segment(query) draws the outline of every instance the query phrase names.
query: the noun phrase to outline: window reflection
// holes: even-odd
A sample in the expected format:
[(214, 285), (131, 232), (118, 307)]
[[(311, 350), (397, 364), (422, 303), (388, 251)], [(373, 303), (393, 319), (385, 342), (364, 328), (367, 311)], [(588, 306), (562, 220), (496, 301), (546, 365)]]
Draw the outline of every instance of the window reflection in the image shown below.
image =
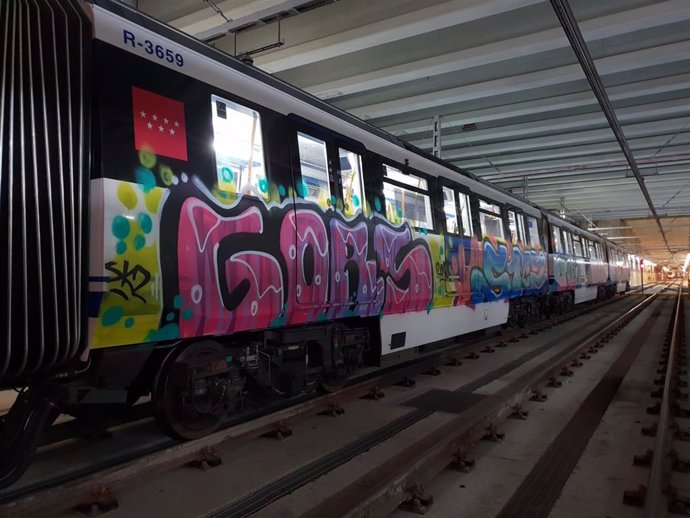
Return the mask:
[(268, 197), (268, 185), (265, 173), (260, 115), (256, 111), (212, 94), (211, 98), (212, 120), (214, 135), (214, 146), (216, 161), (218, 189), (222, 192), (230, 194), (236, 194), (240, 193)]
[(343, 208), (344, 214), (348, 217), (353, 217), (365, 210), (365, 205), (364, 188), (361, 155), (341, 148), (339, 150), (339, 157), (343, 194), (344, 207)]
[(324, 208), (332, 206), (329, 177), (329, 172), (326, 145), (324, 141), (298, 131), (298, 145), (302, 183), (298, 188), (298, 194), (303, 198), (317, 203)]

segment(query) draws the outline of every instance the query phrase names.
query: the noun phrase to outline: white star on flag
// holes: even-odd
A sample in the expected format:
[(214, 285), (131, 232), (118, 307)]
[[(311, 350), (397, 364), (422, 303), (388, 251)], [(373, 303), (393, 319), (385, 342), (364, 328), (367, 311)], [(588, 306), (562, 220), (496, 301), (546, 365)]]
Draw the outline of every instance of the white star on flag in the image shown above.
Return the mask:
[(152, 114), (152, 119), (155, 121), (159, 120), (158, 119), (158, 117), (155, 113), (153, 116)]
[(175, 121), (174, 124), (176, 128), (179, 127), (179, 122), (177, 121)]
[(165, 118), (163, 119), (164, 123), (165, 124), (167, 125), (169, 121), (167, 118)]
[(153, 127), (152, 123), (148, 122), (147, 124), (147, 128), (150, 129), (154, 128)]
[(146, 113), (145, 111), (141, 111), (140, 114), (141, 117), (144, 118), (146, 117)]
[(171, 135), (174, 135), (175, 134), (175, 130), (171, 128), (169, 131)]
[(164, 130), (163, 126), (159, 126), (158, 128), (160, 132), (163, 132)]

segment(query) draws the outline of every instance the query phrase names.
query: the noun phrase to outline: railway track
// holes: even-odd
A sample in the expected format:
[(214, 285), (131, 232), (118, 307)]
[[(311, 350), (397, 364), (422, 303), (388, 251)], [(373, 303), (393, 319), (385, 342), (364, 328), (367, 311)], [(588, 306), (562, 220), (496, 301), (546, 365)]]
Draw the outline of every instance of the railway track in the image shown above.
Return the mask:
[[(0, 513), (10, 516), (41, 515), (47, 509), (67, 508), (91, 500), (103, 499), (104, 494), (190, 462), (214, 463), (214, 448), (235, 448), (264, 433), (288, 433), (285, 423), (293, 424), (320, 412), (338, 413), (343, 403), (368, 395), (375, 395), (381, 387), (411, 378), (425, 371), (430, 372), (447, 362), (457, 363), (460, 356), (473, 356), (482, 351), (490, 351), (495, 347), (545, 330), (584, 314), (584, 310), (522, 330), (516, 330), (466, 346), (452, 345), (428, 355), (419, 364), (402, 366), (374, 376), (367, 377), (338, 393), (319, 396), (232, 427), (200, 440), (187, 443), (161, 443), (152, 448), (139, 450), (128, 458), (122, 456), (110, 465), (94, 465), (88, 470), (79, 470), (58, 479), (43, 480), (40, 484), (28, 484), (16, 490), (0, 492)], [(358, 445), (335, 453), (318, 465), (310, 466), (292, 480), (284, 480), (244, 501), (245, 509), (233, 508), (241, 514), (219, 514), (218, 516), (240, 516), (263, 507), (275, 499), (353, 457), (365, 450), (406, 428), (428, 417), (432, 412), (420, 409), (359, 441)], [(470, 394), (477, 388), (533, 359), (555, 344), (548, 343), (524, 357), (496, 369), (490, 375), (466, 385), (457, 393)], [(608, 304), (595, 306), (599, 310)]]
[[(510, 416), (523, 414), (523, 404), (548, 384), (556, 384), (560, 373), (570, 375), (571, 368), (580, 364), (583, 357), (591, 354), (618, 333), (636, 316), (657, 298), (655, 294), (629, 310), (585, 339), (579, 339), (512, 380), (501, 388), (437, 427), (380, 465), (332, 495), (301, 513), (303, 517), (334, 516), (386, 516), (402, 504), (414, 510), (423, 511), (430, 501), (430, 497), (424, 494), (423, 487), (430, 482), (452, 462), (466, 462), (467, 452), (482, 438), (488, 435), (496, 439), (498, 425)], [(533, 512), (522, 514), (509, 501), (499, 516), (543, 516)], [(631, 361), (632, 350), (627, 346), (623, 354), (628, 353), (623, 361)], [(621, 367), (615, 363), (612, 369)], [(213, 516), (226, 516), (221, 513)]]
[(683, 290), (678, 289), (673, 315), (659, 359), (658, 377), (653, 382), (651, 396), (659, 399), (656, 404), (648, 407), (647, 412), (660, 417), (642, 432), (655, 437), (653, 448), (644, 453), (635, 456), (634, 463), (638, 465), (649, 465), (648, 475), (645, 482), (634, 489), (626, 491), (623, 498), (624, 503), (643, 508), (645, 518), (661, 518), (672, 514), (685, 515), (690, 514), (690, 496), (687, 480), (683, 481), (681, 473), (690, 473), (690, 461), (678, 452), (683, 450), (681, 444), (690, 440), (690, 430), (680, 424), (680, 420), (690, 418), (690, 410), (682, 404), (688, 400), (687, 392), (683, 390), (688, 386), (687, 363), (687, 347)]

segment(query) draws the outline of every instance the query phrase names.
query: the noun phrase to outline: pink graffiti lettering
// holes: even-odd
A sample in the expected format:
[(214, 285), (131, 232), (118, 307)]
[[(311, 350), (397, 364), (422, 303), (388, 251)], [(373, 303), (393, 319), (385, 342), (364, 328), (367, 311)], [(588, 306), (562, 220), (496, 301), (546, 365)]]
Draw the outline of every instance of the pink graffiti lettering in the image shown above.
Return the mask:
[[(253, 251), (239, 251), (225, 260), (223, 265), (218, 266), (218, 254), (221, 242), (226, 236), (253, 234), (258, 235), (262, 232), (263, 224), (261, 213), (257, 208), (250, 208), (235, 217), (221, 217), (205, 203), (194, 198), (184, 201), (181, 211), (178, 234), (178, 273), (180, 294), (192, 311), (191, 318), (180, 320), (180, 333), (182, 337), (224, 334), (242, 329), (265, 326), (277, 316), (282, 306), (283, 286), (281, 271), (275, 259), (269, 255)], [(239, 303), (230, 310), (226, 299), (233, 300), (233, 294)], [(226, 278), (225, 286), (218, 285), (221, 276)]]
[(420, 244), (413, 245), (410, 250), (405, 251), (404, 255), (401, 259), (399, 255), (404, 248), (412, 244), (411, 231), (407, 229), (401, 231), (378, 225), (375, 230), (375, 245), (379, 261), (379, 268), (386, 276), (385, 302), (383, 308), (384, 313), (397, 313), (424, 310), (432, 300), (433, 288), (433, 282), (432, 261), (426, 248)]

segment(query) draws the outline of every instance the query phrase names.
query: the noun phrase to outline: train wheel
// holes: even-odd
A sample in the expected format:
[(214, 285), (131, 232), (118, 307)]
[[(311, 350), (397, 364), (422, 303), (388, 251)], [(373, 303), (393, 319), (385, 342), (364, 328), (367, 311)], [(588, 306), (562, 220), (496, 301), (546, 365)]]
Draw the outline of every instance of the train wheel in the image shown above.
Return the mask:
[(220, 344), (210, 341), (203, 341), (192, 344), (181, 344), (175, 347), (163, 361), (154, 382), (152, 397), (156, 422), (163, 431), (173, 438), (185, 440), (195, 439), (211, 433), (217, 430), (224, 416), (234, 407), (242, 406), (244, 393), (244, 380), (238, 369), (228, 368), (224, 363), (227, 358), (231, 358)]
[(319, 389), (325, 393), (332, 393), (342, 389), (347, 385), (352, 375), (362, 363), (362, 355), (363, 351), (361, 346), (350, 346), (342, 349), (340, 361), (338, 367), (327, 372), (321, 377)]
[(566, 312), (571, 312), (574, 308), (574, 296), (572, 292), (566, 292), (564, 295), (565, 304)]

